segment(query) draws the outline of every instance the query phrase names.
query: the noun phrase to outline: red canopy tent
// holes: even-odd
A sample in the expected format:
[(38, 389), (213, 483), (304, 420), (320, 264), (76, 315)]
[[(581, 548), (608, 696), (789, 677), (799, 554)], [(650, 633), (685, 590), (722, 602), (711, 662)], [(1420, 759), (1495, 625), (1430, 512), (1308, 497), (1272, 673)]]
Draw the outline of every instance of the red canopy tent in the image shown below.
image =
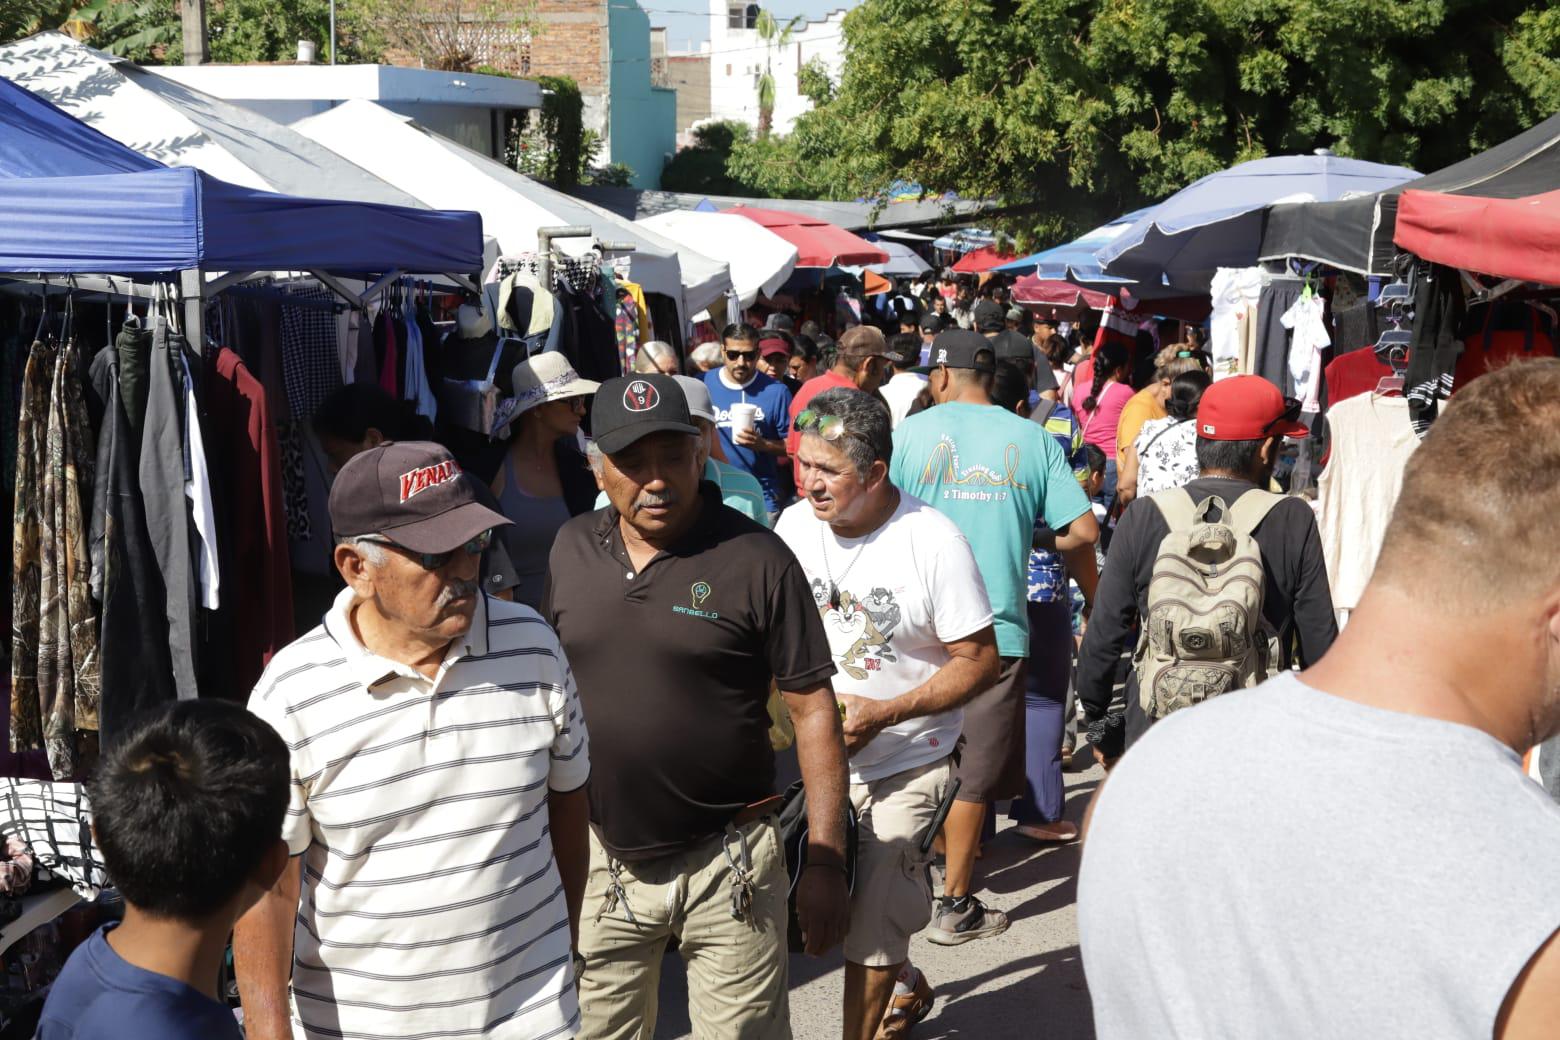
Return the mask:
[(872, 243), (835, 225), (796, 213), (743, 206), (738, 205), (723, 211), (743, 216), (759, 224), (798, 248), (797, 268), (825, 268), (837, 266), (861, 266), (888, 262), (888, 254)]
[(1400, 196), (1394, 241), (1399, 247), (1427, 260), (1478, 273), (1560, 286), (1560, 190), (1511, 200), (1410, 190)]
[(982, 274), (1001, 264), (1017, 259), (1017, 254), (1010, 251), (999, 250), (996, 246), (986, 246), (967, 253), (956, 262), (953, 268), (956, 273), (975, 274)]

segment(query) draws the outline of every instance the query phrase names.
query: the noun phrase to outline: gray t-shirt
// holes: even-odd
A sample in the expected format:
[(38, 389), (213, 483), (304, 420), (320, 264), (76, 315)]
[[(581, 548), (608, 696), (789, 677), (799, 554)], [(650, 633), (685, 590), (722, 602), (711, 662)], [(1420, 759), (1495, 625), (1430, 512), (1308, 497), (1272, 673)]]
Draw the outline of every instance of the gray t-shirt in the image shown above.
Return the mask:
[(1365, 706), (1316, 691), (1287, 673), (1256, 689), (1230, 694), (1161, 721), (1127, 753), (1102, 790), (1085, 847), (1078, 890), (1081, 945), (1100, 1040), (1155, 1038), (1489, 1038), (1505, 995), (1526, 963), (1560, 925), (1560, 808), (1522, 772), (1518, 756), (1485, 733), (1465, 726)]

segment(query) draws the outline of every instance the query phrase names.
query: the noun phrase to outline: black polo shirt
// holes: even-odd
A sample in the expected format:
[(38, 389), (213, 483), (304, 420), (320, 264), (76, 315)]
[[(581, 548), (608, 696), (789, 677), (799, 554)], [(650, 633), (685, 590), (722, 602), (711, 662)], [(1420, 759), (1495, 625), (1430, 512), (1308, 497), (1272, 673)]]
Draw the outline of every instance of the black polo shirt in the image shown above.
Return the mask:
[(607, 851), (627, 862), (673, 853), (720, 832), (740, 809), (773, 794), (775, 768), (766, 707), (771, 677), (781, 690), (794, 692), (818, 685), (835, 672), (819, 613), (801, 568), (783, 541), (762, 526), (723, 505), (716, 485), (702, 483), (700, 516), (682, 541), (636, 573), (622, 542), (618, 512), (612, 507), (576, 517), (562, 527), (552, 549), (543, 615), (557, 630), (574, 675), (586, 717), (593, 766), (589, 792), (591, 818)]

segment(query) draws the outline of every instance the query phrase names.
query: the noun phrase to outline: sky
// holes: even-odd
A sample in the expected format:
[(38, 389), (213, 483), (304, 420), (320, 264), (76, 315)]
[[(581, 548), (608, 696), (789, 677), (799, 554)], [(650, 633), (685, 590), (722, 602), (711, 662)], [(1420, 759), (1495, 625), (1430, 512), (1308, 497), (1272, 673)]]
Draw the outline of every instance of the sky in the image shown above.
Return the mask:
[[(677, 51), (696, 48), (697, 44), (708, 40), (709, 13), (706, 0), (639, 0), (639, 5), (650, 17), (652, 26), (667, 27), (669, 49)], [(794, 15), (802, 15), (810, 19), (818, 19), (832, 11), (855, 6), (856, 0), (783, 0), (772, 5), (765, 5), (782, 24)]]

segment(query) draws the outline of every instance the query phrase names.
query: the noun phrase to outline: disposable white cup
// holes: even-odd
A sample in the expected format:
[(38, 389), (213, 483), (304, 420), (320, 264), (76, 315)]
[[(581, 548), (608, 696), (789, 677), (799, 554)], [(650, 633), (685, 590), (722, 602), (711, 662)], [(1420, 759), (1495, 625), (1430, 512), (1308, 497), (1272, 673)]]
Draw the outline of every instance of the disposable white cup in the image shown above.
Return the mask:
[(760, 410), (758, 406), (746, 403), (736, 403), (731, 406), (730, 411), (731, 427), (733, 435), (753, 429), (758, 417)]

